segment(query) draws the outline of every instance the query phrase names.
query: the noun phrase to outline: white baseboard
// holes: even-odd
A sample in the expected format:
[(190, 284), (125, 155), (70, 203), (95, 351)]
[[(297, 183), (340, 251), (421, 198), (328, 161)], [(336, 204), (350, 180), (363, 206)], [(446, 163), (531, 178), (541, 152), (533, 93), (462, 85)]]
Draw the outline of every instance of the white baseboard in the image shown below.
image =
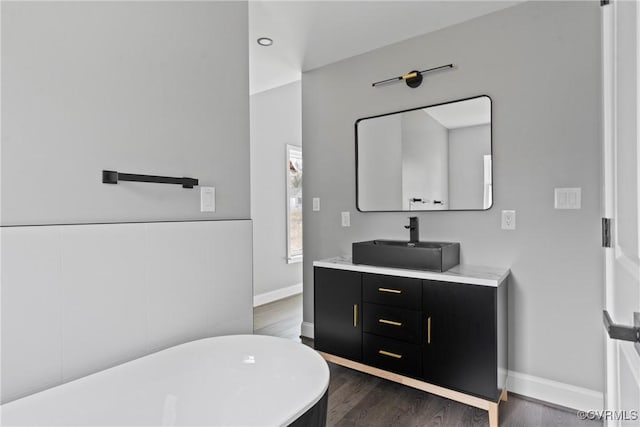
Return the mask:
[(301, 326), (301, 335), (304, 337), (313, 339), (314, 337), (314, 324), (310, 322), (303, 322)]
[(580, 387), (513, 371), (508, 371), (507, 386), (508, 391), (557, 405), (577, 410), (602, 410), (604, 405), (604, 400), (603, 393)]
[(253, 306), (255, 307), (270, 303), (275, 301), (295, 295), (303, 293), (303, 285), (304, 284), (300, 283), (295, 285), (256, 295), (254, 295), (253, 300)]

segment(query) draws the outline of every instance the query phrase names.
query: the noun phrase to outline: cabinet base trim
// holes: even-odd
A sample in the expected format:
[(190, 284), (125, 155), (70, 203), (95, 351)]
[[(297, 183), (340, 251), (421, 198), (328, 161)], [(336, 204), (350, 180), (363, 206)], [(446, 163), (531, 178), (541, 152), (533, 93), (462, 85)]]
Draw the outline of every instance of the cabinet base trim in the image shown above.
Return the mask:
[(326, 361), (398, 383), (436, 395), (446, 398), (481, 409), (488, 411), (490, 427), (498, 427), (498, 406), (500, 401), (507, 401), (507, 392), (506, 388), (503, 389), (499, 401), (495, 402), (438, 386), (398, 374), (387, 371), (327, 353), (318, 352)]

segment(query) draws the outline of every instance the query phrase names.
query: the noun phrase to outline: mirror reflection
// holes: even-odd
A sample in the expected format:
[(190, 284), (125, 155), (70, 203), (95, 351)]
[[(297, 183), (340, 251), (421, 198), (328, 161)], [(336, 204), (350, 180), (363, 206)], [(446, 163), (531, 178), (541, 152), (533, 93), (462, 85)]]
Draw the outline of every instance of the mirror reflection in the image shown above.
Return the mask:
[(357, 184), (357, 206), (360, 211), (421, 211), (444, 210), (486, 210), (492, 206), (492, 169), (491, 100), (487, 95), (361, 119), (356, 122)]

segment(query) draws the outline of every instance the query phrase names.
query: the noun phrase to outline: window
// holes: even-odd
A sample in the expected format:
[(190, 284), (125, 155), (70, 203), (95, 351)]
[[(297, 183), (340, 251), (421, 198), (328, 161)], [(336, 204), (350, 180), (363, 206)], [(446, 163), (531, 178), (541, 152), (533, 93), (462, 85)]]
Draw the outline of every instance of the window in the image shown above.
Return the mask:
[(303, 253), (302, 222), (302, 152), (300, 147), (291, 145), (286, 145), (286, 199), (287, 233), (287, 257), (288, 263), (301, 262)]

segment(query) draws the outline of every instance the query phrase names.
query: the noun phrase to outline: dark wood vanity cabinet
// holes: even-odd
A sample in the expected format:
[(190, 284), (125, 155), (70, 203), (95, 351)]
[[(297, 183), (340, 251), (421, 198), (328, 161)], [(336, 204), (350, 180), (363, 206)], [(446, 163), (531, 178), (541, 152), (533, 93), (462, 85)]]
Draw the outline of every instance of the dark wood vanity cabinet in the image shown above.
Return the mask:
[(366, 273), (336, 269), (315, 267), (315, 346), (317, 350), (449, 389), (476, 396), (495, 402), (499, 399), (506, 377), (506, 286), (488, 286)]
[[(430, 383), (482, 397), (491, 400), (498, 400), (500, 393), (498, 371), (499, 366), (498, 353), (498, 288), (485, 286), (423, 280), (423, 311), (426, 333), (423, 353), (423, 378)], [(506, 346), (504, 350), (504, 359), (499, 362), (506, 362)]]
[(314, 345), (317, 350), (329, 353), (356, 361), (362, 361), (362, 274), (358, 272), (315, 267), (314, 272), (314, 281), (317, 285), (314, 292)]

